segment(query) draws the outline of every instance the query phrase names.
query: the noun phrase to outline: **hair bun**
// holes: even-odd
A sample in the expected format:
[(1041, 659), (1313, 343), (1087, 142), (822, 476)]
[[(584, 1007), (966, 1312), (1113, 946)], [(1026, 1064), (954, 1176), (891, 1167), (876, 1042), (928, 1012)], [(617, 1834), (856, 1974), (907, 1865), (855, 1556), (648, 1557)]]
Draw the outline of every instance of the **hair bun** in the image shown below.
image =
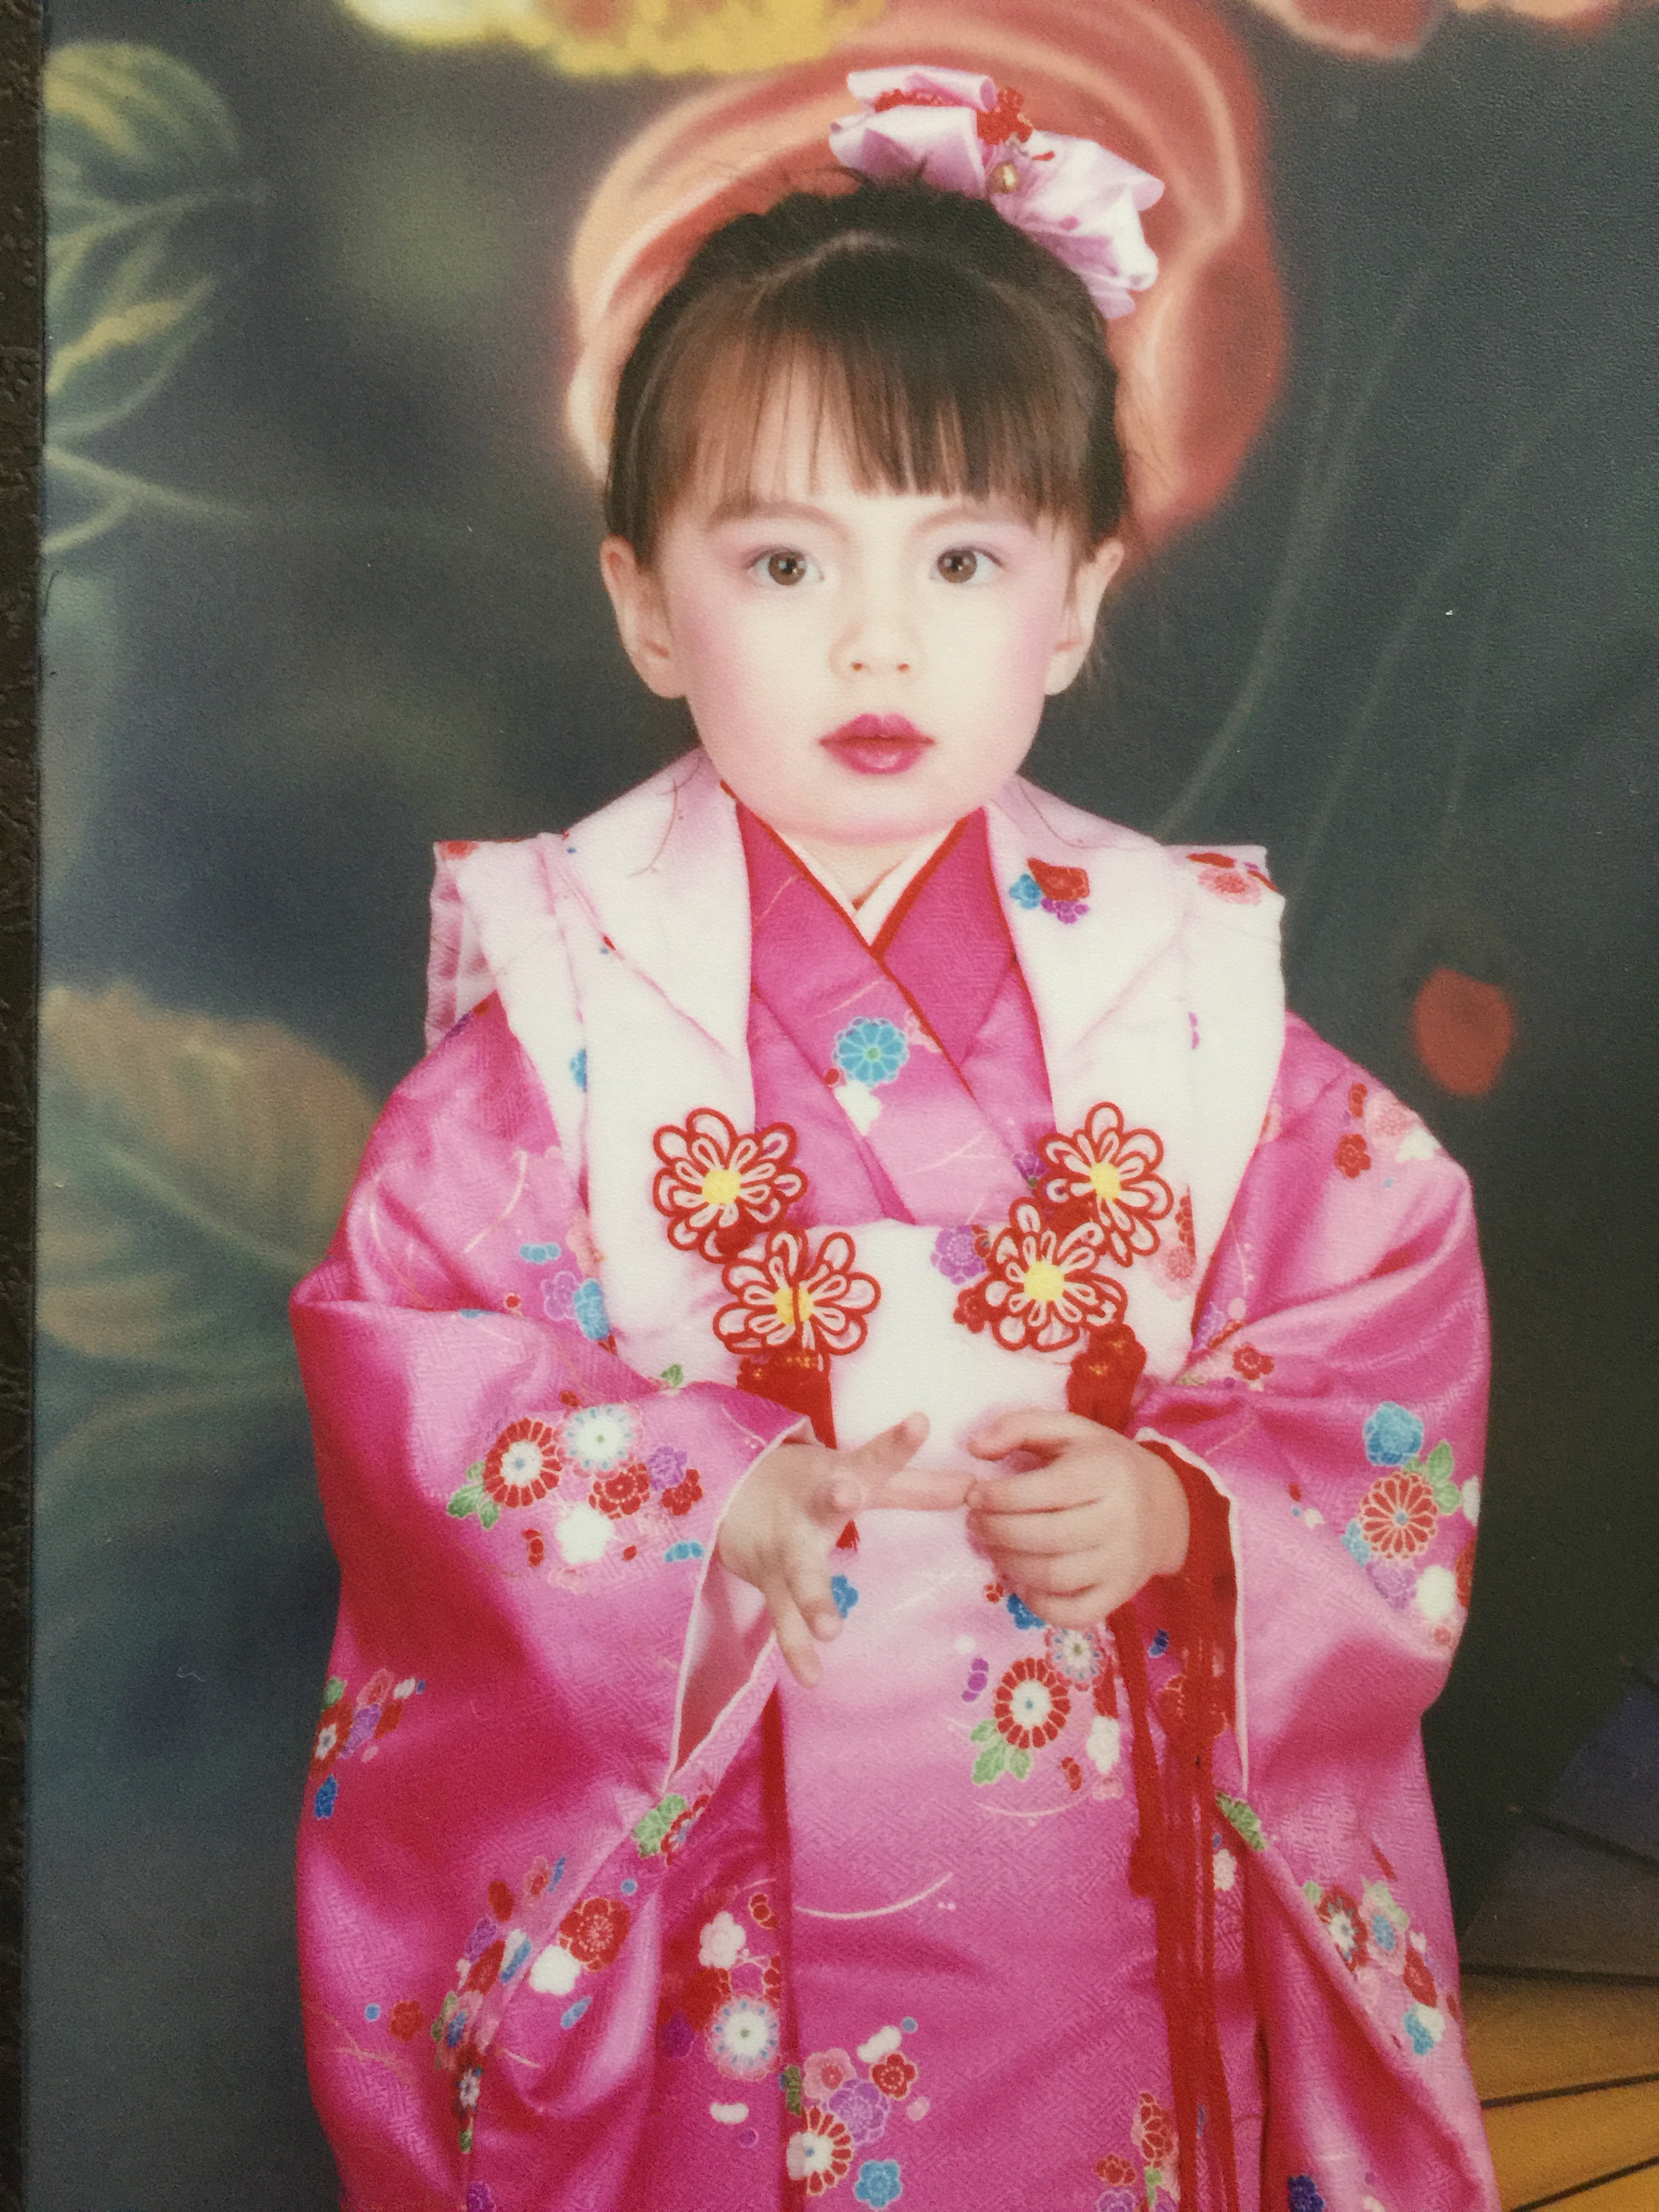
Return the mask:
[(577, 338), (565, 420), (586, 465), (602, 476), (617, 378), (647, 315), (708, 234), (738, 214), (764, 210), (793, 189), (837, 192), (854, 182), (829, 155), (829, 132), (848, 112), (848, 71), (894, 69), (925, 53), (930, 68), (957, 69), (1023, 88), (1025, 110), (1052, 131), (1111, 145), (1127, 163), (1168, 180), (1146, 225), (1161, 268), (1157, 287), (1112, 333), (1133, 455), (1134, 502), (1143, 535), (1154, 541), (1208, 509), (1227, 489), (1265, 419), (1279, 380), (1285, 327), (1261, 180), (1258, 92), (1242, 46), (1200, 0), (1159, 0), (1157, 11), (1105, 8), (1088, 0), (1023, 0), (1017, 21), (1000, 0), (898, 0), (880, 23), (828, 58), (756, 79), (731, 81), (676, 105), (629, 143), (602, 179), (574, 239), (570, 263)]

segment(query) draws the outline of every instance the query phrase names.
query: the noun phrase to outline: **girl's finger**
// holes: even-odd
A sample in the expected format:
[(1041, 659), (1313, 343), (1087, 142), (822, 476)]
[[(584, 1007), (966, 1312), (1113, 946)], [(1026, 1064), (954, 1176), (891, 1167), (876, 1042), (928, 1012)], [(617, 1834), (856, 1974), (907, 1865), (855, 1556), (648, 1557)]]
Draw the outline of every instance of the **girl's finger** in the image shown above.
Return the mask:
[(1103, 1539), (1099, 1504), (1092, 1502), (1049, 1512), (1003, 1513), (979, 1510), (969, 1515), (968, 1529), (991, 1553), (1022, 1557), (1052, 1557), (1097, 1547)]
[(1110, 1554), (1102, 1550), (1089, 1550), (1052, 1560), (1020, 1559), (1011, 1577), (1023, 1592), (1036, 1593), (1033, 1601), (1037, 1610), (1044, 1610), (1044, 1600), (1077, 1598), (1106, 1579), (1111, 1569)]
[(811, 1631), (786, 1586), (780, 1582), (769, 1585), (765, 1596), (781, 1656), (798, 1681), (806, 1687), (815, 1686), (822, 1679), (823, 1666)]
[(1000, 1458), (1017, 1450), (1052, 1451), (1077, 1442), (1099, 1438), (1103, 1432), (1099, 1425), (1079, 1414), (1029, 1407), (999, 1415), (984, 1424), (969, 1441), (968, 1449), (977, 1458)]
[(1092, 1455), (1085, 1463), (1062, 1456), (1048, 1466), (974, 1483), (967, 1498), (970, 1512), (1001, 1515), (1047, 1513), (1088, 1503), (1099, 1498), (1112, 1476)]

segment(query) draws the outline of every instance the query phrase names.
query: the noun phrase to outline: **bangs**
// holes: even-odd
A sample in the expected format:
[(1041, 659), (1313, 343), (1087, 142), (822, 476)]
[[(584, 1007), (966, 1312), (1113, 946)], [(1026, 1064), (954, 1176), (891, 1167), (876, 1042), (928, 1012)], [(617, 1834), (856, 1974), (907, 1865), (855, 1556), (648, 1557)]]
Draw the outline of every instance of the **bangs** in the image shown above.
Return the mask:
[(1099, 380), (1077, 374), (1075, 349), (1043, 344), (1025, 299), (1014, 290), (866, 233), (843, 239), (756, 285), (712, 288), (680, 318), (672, 365), (659, 355), (629, 411), (628, 449), (612, 453), (610, 526), (647, 562), (669, 511), (695, 483), (721, 501), (765, 495), (769, 487), (755, 479), (769, 448), (764, 432), (781, 410), (810, 409), (812, 454), (830, 438), (856, 488), (1006, 501), (1027, 514), (1069, 527), (1081, 552), (1112, 533), (1123, 504), (1118, 467), (1100, 468)]

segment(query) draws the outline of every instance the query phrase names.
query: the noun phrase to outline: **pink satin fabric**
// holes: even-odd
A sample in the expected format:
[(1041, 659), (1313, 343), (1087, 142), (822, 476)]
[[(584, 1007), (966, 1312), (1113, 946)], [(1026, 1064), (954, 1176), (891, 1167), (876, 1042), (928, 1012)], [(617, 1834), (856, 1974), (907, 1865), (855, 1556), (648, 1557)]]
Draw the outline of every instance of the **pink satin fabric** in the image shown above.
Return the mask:
[[(1060, 1638), (1004, 1595), (949, 1516), (866, 1516), (859, 1552), (838, 1556), (846, 1625), (818, 1691), (802, 1692), (763, 1654), (685, 1765), (675, 1765), (690, 1639), (726, 1603), (709, 1559), (725, 1502), (791, 1415), (722, 1383), (668, 1384), (630, 1372), (605, 1345), (604, 1275), (534, 1074), (494, 1000), (461, 1024), (400, 1087), (378, 1130), (331, 1256), (295, 1296), (295, 1316), (343, 1594), (331, 1689), (302, 1817), (300, 1905), (312, 2075), (353, 2212), (760, 2211), (813, 2198), (932, 2212), (1025, 2203), (1115, 2212), (1170, 2202), (1170, 2079), (1148, 1905), (1127, 1879), (1135, 1824), (1127, 1718), (1108, 1638)], [(1201, 1462), (1235, 1504), (1243, 1743), (1224, 1742), (1215, 1832), (1224, 2036), (1246, 2212), (1469, 2212), (1494, 2203), (1455, 2014), (1455, 1955), (1417, 1731), (1462, 1625), (1474, 1492), (1484, 1399), (1484, 1317), (1465, 1183), (1401, 1108), (1293, 1021), (1272, 1109), (1198, 1304), (1192, 1364), (1138, 1405), (1137, 1421)], [(793, 1122), (814, 1221), (981, 1218), (1019, 1188), (1012, 1155), (1050, 1126), (1036, 1028), (975, 825), (947, 847), (875, 956), (769, 834), (745, 824), (756, 924), (750, 1034), (757, 1119)], [(618, 1422), (653, 1484), (597, 1564), (560, 1559), (550, 1511), (572, 1484), (483, 1520), (483, 1484), (533, 1478), (538, 1445), (503, 1437), (592, 1409), (595, 1497)], [(933, 1115), (884, 1108), (867, 1143), (831, 1096), (819, 1039), (846, 1024), (848, 991), (876, 1018), (921, 1024)], [(975, 1143), (958, 1184), (941, 1180), (929, 1120), (951, 1115)], [(1172, 1688), (1152, 1584), (1140, 1603), (1154, 1701)], [(1273, 2096), (1263, 2122), (1258, 2024)]]

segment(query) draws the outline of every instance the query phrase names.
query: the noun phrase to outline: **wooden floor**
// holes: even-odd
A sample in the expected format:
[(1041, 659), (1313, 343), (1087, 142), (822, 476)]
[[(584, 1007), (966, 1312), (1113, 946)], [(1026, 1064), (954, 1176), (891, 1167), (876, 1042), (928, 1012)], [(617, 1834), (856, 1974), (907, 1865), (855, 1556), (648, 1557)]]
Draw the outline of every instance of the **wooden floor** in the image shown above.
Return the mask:
[(1482, 2100), (1504, 2212), (1529, 2212), (1559, 2204), (1571, 2212), (1659, 2212), (1659, 1984), (1598, 1978), (1485, 1972), (1466, 1970), (1463, 1994), (1471, 2061)]

